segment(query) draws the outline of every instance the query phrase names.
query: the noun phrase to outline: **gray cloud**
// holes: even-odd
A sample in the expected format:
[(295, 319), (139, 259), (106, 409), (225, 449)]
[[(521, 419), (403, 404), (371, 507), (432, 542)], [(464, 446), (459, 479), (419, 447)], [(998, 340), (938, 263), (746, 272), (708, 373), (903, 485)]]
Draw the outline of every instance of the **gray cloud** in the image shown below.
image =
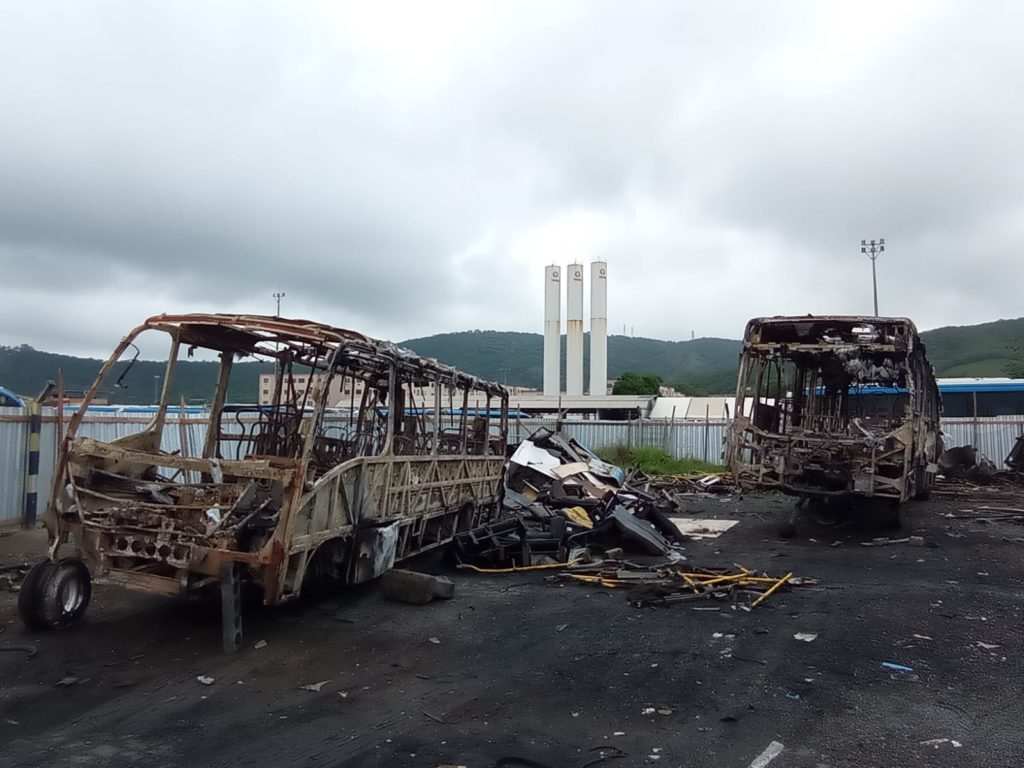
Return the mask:
[(1024, 60), (1013, 37), (1024, 16), (1013, 3), (898, 3), (586, 3), (382, 5), (110, 2), (96, 4), (42, 3), (0, 5), (0, 104), (5, 105), (0, 127), (0, 343), (26, 343), (58, 351), (103, 354), (128, 327), (149, 314), (181, 310), (273, 311), (272, 292), (282, 286), (285, 314), (316, 318), (396, 339), (468, 327), (540, 331), (541, 265), (603, 256), (611, 262), (610, 328), (665, 338), (739, 335), (747, 318), (761, 313), (870, 311), (870, 267), (856, 247), (861, 238), (885, 236), (890, 248), (879, 262), (882, 311), (914, 317), (923, 328), (1020, 315), (1017, 269), (1024, 218), (1023, 150), (1014, 133), (1023, 120)]

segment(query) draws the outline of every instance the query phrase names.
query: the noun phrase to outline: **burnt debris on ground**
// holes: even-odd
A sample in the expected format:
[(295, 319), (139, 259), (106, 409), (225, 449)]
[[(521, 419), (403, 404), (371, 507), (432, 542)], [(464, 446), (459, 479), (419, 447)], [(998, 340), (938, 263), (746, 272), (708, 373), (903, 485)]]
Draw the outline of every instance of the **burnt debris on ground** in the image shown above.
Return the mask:
[[(809, 582), (787, 575), (775, 576), (737, 566), (726, 568), (703, 568), (687, 565), (683, 547), (690, 540), (715, 537), (735, 523), (684, 517), (683, 495), (729, 492), (719, 476), (657, 479), (610, 464), (566, 434), (541, 428), (520, 444), (511, 457), (507, 471), (504, 504), (508, 518), (455, 536), (450, 552), (457, 567), (483, 573), (510, 573), (531, 570), (559, 570), (549, 578), (556, 583), (583, 583), (628, 591), (628, 599), (638, 607), (701, 600), (723, 600), (733, 607), (752, 608), (778, 590)], [(635, 560), (624, 559), (627, 551)]]

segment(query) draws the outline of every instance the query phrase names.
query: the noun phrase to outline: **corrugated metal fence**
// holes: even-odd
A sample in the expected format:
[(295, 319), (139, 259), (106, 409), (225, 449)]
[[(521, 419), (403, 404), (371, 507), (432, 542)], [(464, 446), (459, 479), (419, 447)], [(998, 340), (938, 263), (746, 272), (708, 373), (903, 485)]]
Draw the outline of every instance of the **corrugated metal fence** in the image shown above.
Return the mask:
[[(678, 458), (693, 458), (719, 463), (728, 423), (724, 418), (692, 421), (643, 420), (627, 421), (567, 420), (560, 423), (562, 430), (593, 450), (619, 444), (662, 448)], [(29, 412), (18, 408), (0, 408), (0, 524), (19, 521), (23, 513)], [(1024, 416), (942, 419), (946, 447), (970, 444), (999, 467), (1019, 436), (1024, 432)], [(177, 414), (169, 414), (163, 436), (162, 451), (196, 456), (205, 442), (207, 427), (205, 418), (187, 414), (180, 421)], [(148, 424), (149, 416), (91, 412), (83, 422), (79, 435), (106, 441), (141, 431)], [(38, 509), (40, 515), (48, 502), (56, 453), (57, 427), (54, 409), (44, 409), (41, 439)], [(557, 423), (554, 419), (516, 419), (510, 423), (510, 440), (517, 443), (541, 426), (556, 429)], [(244, 429), (244, 423), (232, 424), (225, 422), (225, 431)]]

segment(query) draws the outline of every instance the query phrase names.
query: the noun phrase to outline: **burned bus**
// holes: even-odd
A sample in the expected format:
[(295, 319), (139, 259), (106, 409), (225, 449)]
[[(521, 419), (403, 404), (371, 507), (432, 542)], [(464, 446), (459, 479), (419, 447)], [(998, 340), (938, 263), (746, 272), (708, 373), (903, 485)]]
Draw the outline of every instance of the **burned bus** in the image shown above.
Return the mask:
[(899, 504), (911, 498), (925, 496), (933, 483), (942, 449), (939, 426), (940, 400), (935, 378), (914, 324), (906, 318), (831, 316), (753, 318), (746, 327), (741, 355), (734, 417), (726, 442), (726, 460), (740, 486), (779, 489), (802, 500), (844, 496), (861, 496), (892, 500), (897, 522)]
[[(181, 596), (220, 590), (225, 650), (237, 649), (241, 641), (241, 588), (257, 588), (267, 606), (280, 604), (327, 585), (359, 583), (374, 578), (397, 562), (448, 542), (456, 534), (489, 521), (499, 510), (508, 425), (506, 388), (361, 334), (309, 321), (260, 316), (193, 314), (153, 316), (128, 334), (107, 361), (61, 441), (45, 523), (49, 533), (48, 557), (28, 573), (18, 605), (24, 623), (34, 628), (62, 627), (79, 620), (88, 605), (92, 579), (154, 593)], [(151, 420), (143, 431), (105, 443), (79, 434), (82, 420), (101, 387), (129, 383), (140, 344), (149, 350), (155, 341), (169, 349), (160, 398)], [(167, 413), (176, 376), (184, 376), (180, 361), (195, 356), (219, 361), (203, 443), (187, 451)], [(274, 374), (262, 405), (240, 408), (227, 405), (233, 382), (240, 376), (255, 380), (257, 366), (239, 366), (243, 361), (263, 361)]]

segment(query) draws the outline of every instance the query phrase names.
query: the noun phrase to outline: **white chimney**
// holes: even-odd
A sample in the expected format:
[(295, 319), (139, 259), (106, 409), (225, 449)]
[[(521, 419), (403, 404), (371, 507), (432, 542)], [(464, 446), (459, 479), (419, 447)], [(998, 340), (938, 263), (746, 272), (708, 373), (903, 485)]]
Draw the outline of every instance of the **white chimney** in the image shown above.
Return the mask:
[(584, 338), (583, 319), (583, 296), (584, 268), (582, 264), (574, 263), (567, 266), (567, 333), (566, 356), (566, 394), (570, 396), (583, 396), (583, 342)]
[(589, 395), (594, 396), (603, 396), (607, 394), (607, 263), (603, 261), (596, 261), (591, 263), (591, 320), (590, 343), (590, 378)]
[(560, 268), (554, 264), (545, 268), (545, 303), (543, 381), (543, 394), (549, 396), (557, 396), (561, 390), (560, 320), (561, 312), (560, 302), (561, 288)]

